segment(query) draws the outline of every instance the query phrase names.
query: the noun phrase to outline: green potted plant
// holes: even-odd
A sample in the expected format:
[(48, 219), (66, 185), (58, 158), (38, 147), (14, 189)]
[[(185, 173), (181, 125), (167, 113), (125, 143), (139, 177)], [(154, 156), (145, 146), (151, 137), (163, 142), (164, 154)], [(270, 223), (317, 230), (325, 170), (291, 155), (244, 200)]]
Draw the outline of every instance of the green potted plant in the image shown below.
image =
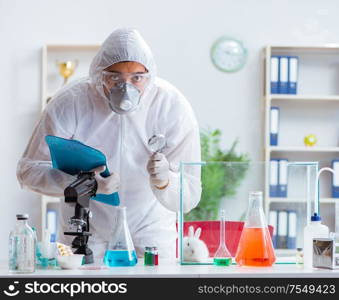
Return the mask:
[[(229, 150), (223, 150), (220, 145), (221, 135), (221, 131), (218, 129), (214, 130), (201, 130), (201, 151), (202, 161), (209, 163), (204, 165), (201, 170), (202, 192), (201, 199), (198, 206), (186, 215), (185, 216), (185, 221), (208, 220), (215, 220), (218, 215), (221, 200), (225, 197), (230, 197), (235, 195), (236, 191), (246, 174), (248, 167), (248, 163), (250, 160), (248, 154), (238, 154), (236, 151), (236, 147), (239, 141), (236, 139)], [(239, 162), (239, 164), (228, 164), (225, 162)]]

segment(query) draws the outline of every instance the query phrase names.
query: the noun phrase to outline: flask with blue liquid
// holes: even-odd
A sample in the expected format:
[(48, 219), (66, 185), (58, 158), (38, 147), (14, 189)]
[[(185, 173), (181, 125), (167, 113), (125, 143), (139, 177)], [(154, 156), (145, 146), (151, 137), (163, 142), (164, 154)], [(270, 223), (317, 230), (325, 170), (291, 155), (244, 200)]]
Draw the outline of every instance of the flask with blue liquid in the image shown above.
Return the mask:
[(116, 207), (116, 225), (113, 229), (107, 249), (105, 253), (104, 260), (105, 265), (110, 267), (117, 266), (134, 266), (137, 262), (137, 258), (134, 246), (131, 237), (127, 222), (126, 213), (126, 207)]

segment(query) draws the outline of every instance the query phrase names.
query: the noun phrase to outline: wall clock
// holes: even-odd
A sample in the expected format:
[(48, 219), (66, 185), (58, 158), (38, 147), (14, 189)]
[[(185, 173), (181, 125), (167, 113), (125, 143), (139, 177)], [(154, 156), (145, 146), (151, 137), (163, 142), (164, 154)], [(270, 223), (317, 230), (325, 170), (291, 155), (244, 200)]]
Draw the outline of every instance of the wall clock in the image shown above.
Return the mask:
[(211, 58), (214, 65), (220, 70), (224, 72), (235, 72), (241, 69), (245, 65), (247, 58), (247, 49), (243, 46), (242, 42), (232, 38), (224, 36), (220, 38), (212, 45), (211, 52)]

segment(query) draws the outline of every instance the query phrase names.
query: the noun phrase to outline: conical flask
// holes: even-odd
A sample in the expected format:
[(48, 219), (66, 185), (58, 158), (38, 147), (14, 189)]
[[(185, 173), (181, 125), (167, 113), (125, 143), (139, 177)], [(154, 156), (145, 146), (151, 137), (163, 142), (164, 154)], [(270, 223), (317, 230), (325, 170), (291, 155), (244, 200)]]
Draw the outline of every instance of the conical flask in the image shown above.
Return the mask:
[(128, 227), (127, 223), (126, 212), (126, 207), (116, 207), (116, 226), (113, 228), (106, 252), (105, 251), (104, 262), (106, 265), (111, 267), (116, 266), (134, 266), (137, 262), (137, 258), (135, 250)]
[(225, 240), (225, 221), (226, 223), (225, 216), (225, 212), (222, 208), (220, 215), (220, 243), (218, 248), (214, 256), (214, 264), (220, 266), (227, 266), (231, 265), (232, 261), (232, 257), (226, 245)]
[(249, 205), (246, 217), (246, 220), (240, 239), (235, 258), (236, 262), (241, 266), (243, 265), (250, 266), (270, 266), (275, 262), (276, 258), (275, 256), (271, 238), (265, 219), (262, 203), (262, 192), (250, 192), (249, 199)]

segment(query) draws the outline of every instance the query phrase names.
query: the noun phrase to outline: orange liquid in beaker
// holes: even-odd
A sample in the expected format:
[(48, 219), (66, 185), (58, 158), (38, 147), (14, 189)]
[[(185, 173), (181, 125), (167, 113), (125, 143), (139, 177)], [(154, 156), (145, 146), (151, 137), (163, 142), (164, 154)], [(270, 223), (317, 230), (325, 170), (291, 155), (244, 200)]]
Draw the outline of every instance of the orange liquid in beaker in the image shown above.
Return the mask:
[(241, 267), (243, 265), (248, 266), (270, 266), (274, 263), (276, 259), (273, 248), (271, 238), (269, 233), (268, 228), (244, 228), (240, 239), (239, 244), (236, 255), (235, 260)]

